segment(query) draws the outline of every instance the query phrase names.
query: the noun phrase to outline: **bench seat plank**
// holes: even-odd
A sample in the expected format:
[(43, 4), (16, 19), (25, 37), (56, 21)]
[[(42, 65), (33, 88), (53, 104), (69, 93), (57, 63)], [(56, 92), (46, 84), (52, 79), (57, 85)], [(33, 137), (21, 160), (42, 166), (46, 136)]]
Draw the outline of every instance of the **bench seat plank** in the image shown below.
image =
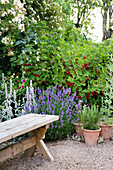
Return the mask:
[[(18, 117), (18, 119), (16, 118), (6, 121), (2, 123), (0, 123), (0, 133), (8, 130), (13, 128), (14, 129), (18, 126), (25, 123), (31, 122), (38, 118), (39, 119), (43, 119), (41, 118), (46, 116), (45, 115), (41, 115), (40, 117), (40, 115), (32, 114), (27, 114), (29, 115), (25, 115), (25, 117), (24, 115), (22, 116)], [(23, 120), (23, 116), (24, 116), (24, 118)]]
[[(31, 131), (48, 124), (59, 119), (59, 117), (54, 115), (42, 115), (32, 114), (28, 114), (30, 115), (24, 115), (24, 119), (23, 121), (23, 116), (11, 120), (4, 122), (0, 123), (1, 128), (3, 123), (4, 128), (5, 127), (7, 128), (5, 129), (6, 130), (0, 132), (0, 143), (1, 143), (8, 140), (23, 134)], [(27, 119), (26, 123), (22, 122), (26, 120)], [(10, 128), (8, 129), (7, 129), (8, 126)], [(33, 117), (31, 116), (33, 115)], [(11, 129), (10, 127), (11, 125)]]

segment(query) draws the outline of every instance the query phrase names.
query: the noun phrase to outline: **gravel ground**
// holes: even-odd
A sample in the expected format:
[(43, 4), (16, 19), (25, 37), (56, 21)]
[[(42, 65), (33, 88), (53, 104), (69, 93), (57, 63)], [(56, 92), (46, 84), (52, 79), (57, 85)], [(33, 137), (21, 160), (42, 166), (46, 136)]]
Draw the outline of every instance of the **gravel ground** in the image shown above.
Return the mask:
[(87, 146), (85, 143), (76, 141), (69, 139), (65, 139), (60, 141), (46, 143), (47, 146), (54, 158), (54, 162), (43, 159), (41, 155), (36, 151), (34, 156), (32, 157), (28, 157), (21, 153), (17, 155), (12, 158), (1, 163), (0, 164), (0, 170), (113, 170), (113, 141), (108, 140), (104, 140), (104, 142), (95, 146)]

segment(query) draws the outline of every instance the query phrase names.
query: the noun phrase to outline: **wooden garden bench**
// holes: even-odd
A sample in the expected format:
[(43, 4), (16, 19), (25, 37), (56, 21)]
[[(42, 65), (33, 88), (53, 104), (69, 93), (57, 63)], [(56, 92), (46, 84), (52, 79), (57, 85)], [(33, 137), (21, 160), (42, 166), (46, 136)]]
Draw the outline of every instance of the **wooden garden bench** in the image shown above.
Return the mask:
[(0, 143), (6, 142), (8, 140), (12, 139), (26, 133), (30, 134), (29, 135), (29, 137), (24, 139), (24, 140), (17, 142), (19, 143), (12, 144), (0, 150), (0, 162), (1, 162), (23, 151), (25, 151), (27, 155), (31, 156), (32, 155), (34, 154), (36, 145), (39, 151), (46, 159), (54, 161), (52, 160), (54, 160), (48, 149), (42, 139), (43, 139), (48, 128), (51, 122), (58, 120), (59, 118), (58, 116), (50, 115), (44, 115), (32, 114), (28, 114), (26, 115), (21, 116), (17, 118), (16, 118), (0, 123)]

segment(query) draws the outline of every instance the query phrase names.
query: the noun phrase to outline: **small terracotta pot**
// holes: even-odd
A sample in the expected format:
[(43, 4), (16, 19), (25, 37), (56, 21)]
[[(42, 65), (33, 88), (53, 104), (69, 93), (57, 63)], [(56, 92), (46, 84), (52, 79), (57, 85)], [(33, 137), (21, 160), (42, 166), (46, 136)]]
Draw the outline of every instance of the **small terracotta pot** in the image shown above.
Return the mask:
[(101, 131), (100, 132), (100, 136), (101, 136), (105, 139), (110, 139), (110, 138), (112, 131), (113, 126), (109, 125), (100, 125)]
[(77, 136), (82, 136), (83, 134), (83, 124), (82, 123), (78, 124), (80, 123), (74, 123), (76, 122), (72, 123), (75, 125), (75, 129), (77, 134)]
[(97, 143), (98, 138), (101, 128), (97, 130), (93, 130), (83, 129), (84, 139), (85, 137), (85, 143), (90, 146), (98, 144)]

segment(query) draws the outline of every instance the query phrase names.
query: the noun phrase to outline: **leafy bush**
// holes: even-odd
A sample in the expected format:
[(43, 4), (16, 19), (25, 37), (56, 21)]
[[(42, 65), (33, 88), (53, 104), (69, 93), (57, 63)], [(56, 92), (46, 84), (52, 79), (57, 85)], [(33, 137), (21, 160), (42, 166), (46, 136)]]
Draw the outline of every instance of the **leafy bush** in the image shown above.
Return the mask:
[[(101, 98), (104, 94), (106, 82), (106, 78), (108, 77), (108, 71), (109, 71), (107, 63), (109, 63), (110, 58), (109, 57), (111, 50), (108, 46), (104, 47), (104, 44), (98, 45), (88, 40), (85, 44), (85, 40), (81, 36), (81, 41), (79, 40), (75, 42), (71, 37), (70, 43), (66, 42), (63, 38), (58, 35), (56, 36), (50, 32), (48, 37), (46, 34), (43, 38), (44, 29), (39, 29), (41, 30), (40, 34), (40, 38), (41, 42), (36, 46), (40, 46), (38, 52), (36, 48), (29, 44), (29, 43), (25, 37), (25, 41), (26, 43), (24, 48), (22, 41), (16, 41), (19, 43), (17, 47), (16, 46), (14, 48), (27, 50), (19, 55), (15, 55), (12, 59), (12, 65), (16, 67), (18, 65), (20, 68), (21, 72), (16, 72), (14, 76), (12, 76), (15, 81), (15, 89), (16, 89), (24, 91), (25, 86), (29, 85), (30, 79), (33, 79), (33, 87), (39, 87), (42, 89), (47, 89), (50, 85), (54, 86), (56, 83), (59, 87), (71, 88), (72, 93), (76, 92), (79, 99), (88, 100), (88, 104), (96, 103), (101, 106)], [(24, 83), (20, 79), (21, 76), (22, 71)], [(44, 44), (41, 49), (41, 43)], [(34, 39), (32, 36), (31, 40), (34, 41)], [(41, 28), (44, 26), (43, 22)], [(83, 43), (82, 45), (81, 47), (81, 43)], [(19, 46), (20, 44), (20, 48), (18, 48)], [(77, 34), (72, 34), (75, 35)]]
[(111, 55), (109, 63), (108, 62), (109, 76), (106, 78), (107, 82), (106, 80), (106, 85), (104, 95), (104, 97), (102, 101), (104, 101), (102, 103), (103, 105), (102, 106), (104, 110), (104, 114), (109, 117), (113, 117), (113, 72), (112, 74), (113, 66), (113, 60), (112, 55)]
[[(90, 40), (86, 41), (80, 30), (75, 28), (74, 24), (67, 17), (65, 22), (63, 22), (61, 30), (57, 29), (52, 29), (52, 20), (54, 20), (53, 27), (56, 28), (55, 23), (55, 18), (51, 20), (50, 18), (51, 11), (55, 10), (54, 16), (56, 17), (57, 13), (57, 9), (59, 11), (58, 18), (58, 22), (60, 25), (60, 18), (62, 11), (62, 9), (60, 14), (60, 6), (56, 5), (56, 9), (53, 2), (52, 7), (48, 2), (49, 5), (45, 12), (45, 5), (47, 5), (47, 1), (36, 1), (38, 2), (28, 0), (26, 3), (21, 3), (19, 0), (19, 4), (14, 5), (17, 1), (10, 1), (13, 3), (1, 3), (0, 14), (1, 12), (1, 34), (0, 34), (2, 50), (2, 60), (4, 55), (6, 60), (11, 62), (11, 67), (8, 72), (8, 75), (12, 77), (15, 81), (15, 89), (21, 90), (25, 95), (25, 86), (29, 85), (31, 79), (32, 79), (34, 87), (39, 87), (42, 89), (47, 89), (51, 85), (53, 86), (57, 84), (59, 87), (71, 88), (72, 93), (76, 92), (79, 99), (88, 100), (88, 104), (96, 103), (101, 105), (101, 98), (104, 94), (105, 87), (106, 83), (106, 78), (108, 73), (108, 69), (107, 64), (109, 61), (109, 56), (112, 52), (112, 40), (107, 41), (103, 43), (98, 44), (94, 43)], [(40, 14), (38, 19), (36, 21), (37, 11), (35, 10), (43, 10)], [(30, 8), (30, 10), (27, 9), (27, 3)], [(23, 78), (24, 82), (21, 81), (21, 75)], [(16, 11), (16, 15), (14, 12), (13, 7)], [(48, 19), (46, 18), (46, 14), (48, 14)], [(17, 13), (20, 12), (21, 16)], [(20, 7), (24, 7), (21, 9)], [(51, 9), (50, 11), (47, 9)], [(2, 69), (4, 68), (2, 65)]]
[[(15, 63), (18, 63), (18, 66), (22, 61), (21, 68), (24, 72), (24, 75), (27, 81), (26, 81), (25, 85), (28, 85), (31, 77), (33, 81), (33, 86), (37, 86), (43, 89), (49, 87), (49, 85), (53, 85), (57, 84), (61, 87), (70, 88), (72, 89), (72, 93), (76, 91), (79, 98), (80, 99), (88, 100), (88, 104), (95, 103), (101, 105), (101, 97), (104, 96), (104, 92), (106, 83), (106, 79), (108, 75), (108, 68), (107, 63), (110, 61), (109, 56), (111, 52), (112, 46), (104, 46), (105, 44), (98, 45), (89, 40), (84, 40), (83, 36), (78, 38), (77, 33), (79, 33), (78, 30), (74, 29), (75, 33), (71, 31), (68, 36), (64, 36), (66, 32), (63, 31), (62, 36), (59, 34), (56, 35), (52, 33), (49, 33), (43, 37), (42, 33), (42, 40), (40, 35), (41, 43), (37, 43), (39, 48), (37, 55), (36, 52), (37, 50), (31, 46), (29, 47), (27, 53), (30, 49), (31, 54), (24, 54), (25, 58), (20, 54), (18, 59), (15, 57)], [(31, 45), (26, 44), (27, 47)], [(68, 39), (65, 41), (65, 37)], [(33, 60), (30, 60), (32, 56)], [(75, 42), (75, 37), (77, 39)], [(14, 59), (13, 62), (14, 65)]]
[[(50, 0), (42, 1), (37, 1), (31, 0), (33, 1), (25, 0), (26, 1), (15, 0), (7, 1), (9, 0), (5, 0), (0, 2), (0, 41), (1, 39), (0, 46), (0, 54), (1, 52), (0, 60), (4, 66), (4, 60), (6, 61), (7, 59), (8, 63), (8, 66), (4, 68), (2, 65), (1, 69), (5, 72), (10, 69), (11, 72), (15, 71), (13, 70), (19, 71), (20, 66), (19, 68), (18, 63), (12, 70), (10, 58), (17, 56), (16, 57), (21, 56), (22, 57), (25, 46), (26, 45), (27, 50), (25, 50), (27, 54), (31, 51), (34, 53), (33, 48), (38, 50), (39, 49), (37, 45), (41, 40), (39, 39), (40, 35), (40, 31), (39, 31), (42, 27), (42, 30), (45, 30), (45, 32), (41, 31), (44, 36), (46, 33), (45, 27), (43, 28), (42, 24), (40, 23), (44, 22), (48, 27), (49, 31), (52, 30), (54, 34), (55, 34), (60, 31), (59, 29), (59, 25), (61, 25), (60, 28), (63, 27), (63, 18), (64, 16), (62, 10), (58, 4)], [(21, 62), (19, 64), (20, 65), (23, 63)], [(17, 68), (18, 65), (18, 70)]]

